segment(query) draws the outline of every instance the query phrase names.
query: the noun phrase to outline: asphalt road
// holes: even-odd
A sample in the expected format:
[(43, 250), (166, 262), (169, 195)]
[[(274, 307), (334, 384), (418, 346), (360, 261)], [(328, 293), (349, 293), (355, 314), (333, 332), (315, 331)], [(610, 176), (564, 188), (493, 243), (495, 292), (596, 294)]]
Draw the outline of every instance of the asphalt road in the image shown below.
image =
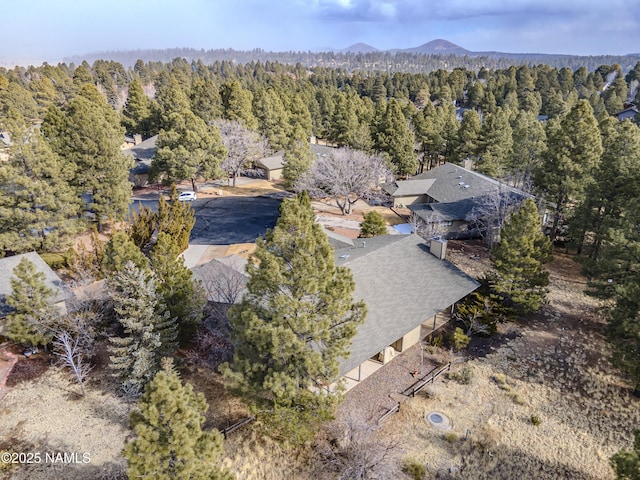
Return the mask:
[[(196, 245), (228, 245), (238, 243), (252, 243), (259, 237), (265, 234), (266, 230), (275, 226), (279, 213), (278, 209), (282, 201), (287, 195), (284, 191), (276, 193), (252, 197), (234, 196), (228, 196), (205, 198), (200, 198), (190, 204), (195, 212), (196, 220), (189, 243)], [(138, 211), (140, 205), (146, 206), (157, 213), (158, 199), (149, 197), (143, 198), (137, 197), (130, 206), (130, 211)]]
[(279, 213), (278, 209), (286, 193), (275, 193), (253, 197), (242, 197), (236, 196), (199, 199), (192, 203), (195, 212), (196, 222), (191, 234), (190, 244), (199, 245), (228, 245), (238, 243), (250, 243), (266, 233), (266, 230), (274, 227)]

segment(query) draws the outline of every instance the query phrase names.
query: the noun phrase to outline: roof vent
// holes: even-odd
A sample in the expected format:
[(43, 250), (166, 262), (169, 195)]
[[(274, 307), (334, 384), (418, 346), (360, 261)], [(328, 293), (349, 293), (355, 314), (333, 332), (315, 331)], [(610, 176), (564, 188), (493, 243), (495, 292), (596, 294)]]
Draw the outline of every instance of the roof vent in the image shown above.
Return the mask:
[(469, 184), (465, 184), (464, 187), (465, 189), (470, 188), (470, 185)]
[(350, 255), (348, 254), (344, 254), (342, 255), (338, 258), (345, 259), (346, 259), (350, 257)]
[(457, 184), (460, 186), (464, 186), (465, 184), (466, 183), (462, 181)]

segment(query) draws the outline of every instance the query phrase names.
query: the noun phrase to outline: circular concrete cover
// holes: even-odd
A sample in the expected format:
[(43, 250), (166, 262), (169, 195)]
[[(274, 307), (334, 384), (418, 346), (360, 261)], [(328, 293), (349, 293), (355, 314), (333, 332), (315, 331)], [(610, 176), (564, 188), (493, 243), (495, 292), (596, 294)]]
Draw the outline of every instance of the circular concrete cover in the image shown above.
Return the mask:
[(448, 417), (444, 414), (440, 412), (432, 412), (427, 414), (426, 415), (426, 420), (435, 428), (442, 430), (449, 430), (451, 427), (451, 423)]

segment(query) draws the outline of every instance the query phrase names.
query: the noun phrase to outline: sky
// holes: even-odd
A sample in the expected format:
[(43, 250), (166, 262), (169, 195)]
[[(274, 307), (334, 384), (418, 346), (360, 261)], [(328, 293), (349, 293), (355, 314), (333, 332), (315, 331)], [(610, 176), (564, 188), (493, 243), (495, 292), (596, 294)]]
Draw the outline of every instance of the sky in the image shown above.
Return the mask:
[(132, 0), (31, 0), (27, 2), (0, 0), (2, 15), (0, 31), (0, 65), (57, 63), (65, 57), (101, 51), (183, 47), (211, 49), (220, 48), (248, 49), (259, 48), (273, 51), (296, 50), (341, 49), (362, 41), (379, 49), (415, 47), (438, 38), (445, 39), (472, 51), (497, 51), (513, 53), (557, 53), (587, 55), (640, 53), (640, 0)]

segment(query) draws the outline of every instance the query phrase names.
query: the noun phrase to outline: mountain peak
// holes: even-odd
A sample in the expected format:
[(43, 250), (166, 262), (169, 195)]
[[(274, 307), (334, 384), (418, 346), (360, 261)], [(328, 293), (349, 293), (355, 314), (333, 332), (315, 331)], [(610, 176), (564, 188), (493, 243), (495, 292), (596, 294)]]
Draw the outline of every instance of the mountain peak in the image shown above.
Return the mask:
[(346, 53), (367, 53), (380, 51), (378, 49), (372, 46), (365, 43), (360, 42), (352, 45), (340, 51)]
[(471, 52), (455, 44), (444, 39), (435, 39), (420, 46), (401, 50), (405, 52), (428, 54), (441, 54), (446, 55), (448, 54), (463, 55), (471, 53)]

